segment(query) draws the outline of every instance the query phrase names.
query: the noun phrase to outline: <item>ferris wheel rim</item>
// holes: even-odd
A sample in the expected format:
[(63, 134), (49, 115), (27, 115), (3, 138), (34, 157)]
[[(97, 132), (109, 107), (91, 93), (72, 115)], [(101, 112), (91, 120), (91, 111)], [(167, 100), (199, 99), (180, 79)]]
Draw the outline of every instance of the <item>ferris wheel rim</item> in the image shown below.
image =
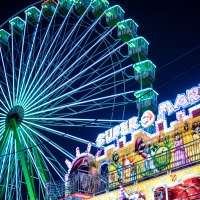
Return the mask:
[[(111, 63), (111, 67), (107, 70), (105, 74), (103, 73), (101, 74), (105, 75), (106, 77), (106, 73), (111, 72), (109, 71), (110, 69), (113, 73), (113, 76), (114, 78), (110, 80), (110, 79), (103, 81), (104, 82), (97, 86), (91, 81), (94, 79), (96, 81), (101, 78), (102, 75), (98, 75), (98, 73), (101, 73), (101, 69), (100, 67), (103, 66), (104, 62), (97, 68), (97, 74), (94, 78), (90, 79), (90, 75), (91, 75), (92, 77), (93, 73), (92, 71), (91, 74), (86, 74), (89, 78), (86, 76), (86, 81), (80, 84), (80, 87), (85, 86), (83, 85), (91, 82), (92, 87), (88, 89), (94, 91), (94, 94), (91, 94), (91, 92), (86, 90), (81, 91), (81, 92), (85, 91), (83, 92), (87, 91), (85, 95), (83, 95), (80, 99), (73, 101), (72, 99), (72, 102), (77, 102), (73, 104), (76, 105), (81, 102), (85, 104), (85, 108), (87, 106), (92, 109), (83, 109), (79, 112), (78, 110), (77, 113), (77, 117), (79, 113), (80, 114), (84, 114), (84, 116), (87, 116), (87, 112), (88, 113), (96, 111), (96, 110), (92, 108), (99, 104), (96, 104), (97, 100), (102, 100), (103, 103), (99, 105), (101, 105), (101, 106), (105, 104), (105, 107), (102, 108), (106, 110), (111, 108), (113, 109), (115, 108), (115, 104), (118, 106), (116, 98), (118, 96), (122, 96), (124, 99), (124, 96), (130, 93), (130, 94), (134, 92), (133, 90), (127, 92), (127, 90), (125, 90), (126, 82), (127, 80), (131, 80), (133, 79), (125, 78), (126, 76), (122, 73), (124, 70), (122, 62), (124, 62), (127, 58), (123, 57), (123, 59), (118, 55), (116, 54), (116, 61), (112, 59), (111, 58), (112, 53), (116, 51), (126, 44), (125, 43), (121, 45), (117, 44), (120, 40), (114, 42), (115, 39), (113, 39), (113, 41), (107, 44), (106, 43), (104, 40), (105, 44), (104, 45), (106, 46), (105, 51), (100, 52), (103, 54), (99, 54), (100, 59), (98, 59), (99, 63), (102, 59), (104, 61), (104, 58), (106, 58), (106, 52), (109, 59), (105, 61), (105, 62), (107, 66), (102, 69), (106, 69), (109, 65), (106, 63), (109, 62)], [(55, 135), (56, 130), (55, 128), (51, 129), (49, 127), (51, 126), (48, 124), (52, 122), (50, 120), (50, 122), (45, 122), (47, 124), (43, 124), (44, 122), (40, 122), (40, 127), (38, 126), (36, 126), (38, 122), (36, 117), (32, 124), (31, 123), (28, 124), (26, 120), (28, 120), (29, 123), (31, 118), (23, 118), (24, 121), (22, 123), (20, 122), (22, 117), (21, 116), (23, 115), (20, 115), (19, 118), (19, 126), (22, 126), (20, 127), (19, 138), (20, 136), (23, 140), (24, 141), (23, 146), (27, 151), (27, 156), (28, 154), (30, 160), (34, 160), (33, 159), (30, 152), (29, 147), (24, 139), (25, 135), (26, 137), (31, 144), (33, 144), (30, 149), (37, 147), (38, 151), (40, 152), (41, 156), (45, 162), (45, 168), (49, 169), (48, 165), (49, 166), (50, 165), (54, 168), (54, 164), (53, 164), (48, 160), (44, 160), (46, 159), (46, 155), (44, 154), (49, 154), (48, 155), (51, 153), (50, 149), (48, 153), (47, 153), (48, 147), (44, 145), (45, 146), (40, 146), (40, 142), (39, 144), (33, 141), (36, 140), (37, 140), (37, 142), (42, 140), (43, 141), (42, 143), (44, 144), (44, 140), (50, 144), (55, 147), (53, 144), (54, 144), (52, 140), (48, 140), (49, 137), (43, 137), (45, 136), (39, 137), (36, 133), (35, 131), (38, 131), (38, 133), (42, 132), (42, 128), (43, 130), (45, 126), (49, 128), (45, 130), (48, 131), (53, 132)], [(23, 93), (20, 93), (22, 91), (19, 91), (19, 95), (22, 94), (23, 97), (25, 97), (24, 101), (20, 102), (21, 103), (25, 103), (21, 106), (28, 105), (26, 106), (31, 106), (32, 99), (26, 102), (26, 101), (29, 97), (30, 96), (26, 96), (29, 91), (30, 90), (25, 90), (28, 83), (24, 86), (23, 84), (23, 88), (20, 89), (24, 89)], [(14, 63), (14, 45), (14, 36), (13, 25), (11, 25), (12, 43), (12, 51), (10, 56), (12, 57), (11, 66), (13, 70), (13, 78), (15, 74), (14, 73), (15, 68)], [(103, 119), (101, 120), (97, 120), (95, 119), (94, 121), (96, 126), (98, 127), (98, 122), (100, 127), (107, 123), (109, 124), (109, 127), (111, 127), (112, 120), (107, 119), (103, 121)], [(37, 175), (35, 176), (39, 179), (43, 180), (42, 175), (42, 173), (38, 170), (37, 165), (37, 164), (32, 161), (29, 162), (33, 162), (34, 166), (34, 169)], [(84, 72), (76, 77), (77, 79), (73, 80), (73, 78), (71, 82), (68, 82), (71, 84), (69, 88), (71, 87), (74, 91), (76, 87), (76, 84), (74, 87), (73, 83), (77, 81), (79, 77), (80, 78), (84, 79)], [(60, 102), (56, 103), (54, 103), (51, 105), (52, 102), (47, 102), (47, 109), (49, 105), (51, 106), (48, 108), (53, 108), (53, 107), (61, 105), (62, 104), (59, 103), (63, 101), (64, 97), (61, 96)], [(58, 165), (54, 170), (62, 180), (64, 178), (59, 175), (66, 171), (67, 170), (63, 170)], [(110, 95), (105, 96), (106, 92), (107, 92), (107, 88), (106, 88), (104, 92), (100, 93), (102, 92), (94, 89), (98, 88), (98, 86), (101, 90), (101, 88), (106, 87), (108, 87), (108, 93), (113, 89), (112, 93), (110, 94), (114, 94), (109, 96)], [(94, 24), (94, 20), (90, 19), (90, 23), (88, 23), (89, 25), (84, 29), (85, 33), (89, 32), (90, 29)], [(92, 68), (92, 67), (96, 65), (97, 64), (93, 64), (96, 62), (96, 59), (94, 63), (94, 61), (92, 61), (92, 64), (88, 61), (84, 63), (84, 65), (85, 66), (81, 68), (84, 69), (84, 67), (92, 66), (91, 68), (94, 70), (96, 68)], [(62, 114), (67, 116), (65, 116), (65, 119), (62, 115), (60, 119), (58, 118), (56, 118), (57, 120), (64, 119), (66, 120), (69, 119), (69, 116), (72, 116), (73, 113), (72, 112), (67, 115), (67, 112)], [(122, 80), (118, 82), (114, 79), (116, 79), (115, 74), (119, 73), (117, 72), (120, 71), (120, 76), (122, 76)], [(39, 1), (35, 3), (22, 10), (16, 14), (15, 13), (14, 17), (18, 15), (18, 14), (22, 12), (26, 9), (43, 1)], [(116, 87), (119, 85), (122, 88), (124, 92), (119, 94), (118, 95)], [(38, 116), (38, 119), (40, 119), (42, 115), (40, 114), (42, 113), (39, 107), (37, 107), (36, 109), (35, 107), (35, 112), (40, 112)], [(28, 42), (33, 41), (29, 38), (29, 34), (25, 39), (25, 31), (27, 30), (24, 30), (23, 37), (24, 41), (26, 38)], [(11, 109), (12, 109), (15, 104), (15, 100), (17, 97), (14, 96), (13, 98), (13, 102), (11, 99), (12, 104), (10, 105)], [(47, 118), (48, 116), (52, 117), (53, 116), (58, 116), (53, 114), (49, 115), (45, 114), (43, 120), (47, 119), (47, 120), (45, 121), (48, 121), (48, 118)], [(16, 86), (14, 84), (14, 77), (13, 79), (13, 95), (15, 95), (15, 86), (18, 90), (18, 85)], [(54, 92), (52, 96), (53, 99), (55, 99), (57, 94), (60, 91), (58, 90), (59, 91)], [(54, 74), (45, 84), (47, 83), (48, 84), (56, 75)], [(30, 107), (26, 108), (28, 107), (24, 107), (24, 112), (27, 113), (28, 113), (26, 109), (27, 108), (28, 109), (29, 108), (29, 113), (31, 112)], [(109, 33), (110, 29), (112, 32), (112, 28), (108, 28), (107, 31), (105, 28), (105, 34)], [(97, 95), (98, 97), (99, 93), (104, 95), (101, 99), (96, 97)], [(44, 94), (45, 95), (49, 92), (49, 88), (48, 87)], [(107, 98), (111, 98), (111, 102), (108, 101), (110, 100), (105, 100), (105, 103), (103, 100)], [(113, 112), (109, 117), (110, 119), (114, 119), (113, 117)], [(8, 20), (0, 26), (0, 27), (4, 26), (6, 22), (13, 18), (11, 18)], [(40, 56), (42, 57), (41, 60), (44, 61), (45, 61), (46, 57), (44, 56), (45, 57)], [(16, 176), (16, 180), (19, 175), (17, 171), (15, 174)], [(82, 62), (81, 64), (81, 58), (79, 63), (78, 61), (78, 66), (81, 66)], [(18, 47), (17, 45), (19, 44), (16, 44), (17, 48), (16, 47), (17, 51), (19, 46), (20, 48), (21, 43), (19, 42), (20, 43)], [(51, 20), (48, 21), (53, 21), (53, 18), (56, 12), (55, 11)], [(123, 121), (117, 120), (116, 119), (112, 121), (114, 122), (115, 121), (116, 122)], [(78, 49), (78, 46), (76, 43), (75, 50)], [(86, 119), (82, 120), (87, 122), (90, 118), (88, 119), (84, 118)], [(83, 140), (85, 144), (90, 141)], [(79, 54), (77, 54), (78, 56), (82, 52), (77, 50)], [(16, 163), (20, 160), (16, 158), (15, 158), (16, 162)], [(61, 24), (60, 22), (58, 25), (58, 29), (61, 25)], [(29, 59), (29, 54), (26, 54), (27, 58)], [(70, 98), (70, 94), (66, 97), (69, 99)], [(98, 37), (102, 36), (101, 35), (101, 33), (97, 33), (99, 34)], [(29, 136), (29, 129), (30, 128), (31, 133)], [(63, 83), (65, 80), (65, 78), (63, 78), (62, 81)], [(32, 93), (36, 96), (37, 96), (37, 93)], [(44, 104), (44, 99), (42, 99), (41, 103), (43, 102)], [(32, 139), (31, 137), (34, 133), (34, 137)], [(63, 151), (66, 156), (67, 154), (68, 153)], [(113, 28), (113, 29), (117, 27), (116, 24)], [(52, 119), (54, 119), (54, 118), (51, 118), (52, 121), (57, 121)], [(52, 28), (48, 23), (48, 27)], [(64, 50), (66, 51), (69, 49), (65, 48)], [(132, 65), (129, 66), (124, 68), (126, 68), (133, 66)], [(13, 158), (10, 154), (9, 158)], [(93, 31), (96, 30), (92, 28), (91, 30)], [(58, 131), (57, 131), (58, 134), (62, 133)], [(19, 168), (15, 168), (16, 172), (18, 169)], [(41, 18), (42, 13), (41, 11), (40, 16)], [(26, 24), (27, 22), (27, 17), (25, 22)], [(71, 50), (73, 42), (70, 47)], [(63, 61), (58, 61), (57, 64), (60, 62), (61, 62)], [(67, 63), (68, 65), (68, 62), (64, 62), (64, 64)], [(99, 109), (101, 112), (101, 107), (99, 106), (100, 107)], [(97, 146), (93, 143), (92, 145), (95, 146)], [(15, 156), (16, 157), (16, 153), (14, 150)], [(63, 34), (67, 34), (69, 32), (67, 32)], [(50, 43), (46, 44), (50, 46)], [(119, 69), (116, 67), (119, 67), (120, 70), (116, 70)], [(62, 71), (58, 73), (62, 74)], [(39, 106), (39, 103), (35, 104)], [(60, 108), (58, 106), (58, 112)], [(32, 116), (32, 120), (33, 118), (34, 120), (34, 116)], [(59, 126), (59, 123), (57, 123), (57, 126)], [(44, 182), (42, 180), (42, 182), (44, 186)], [(37, 43), (41, 44), (40, 41)], [(52, 55), (51, 59), (54, 58)], [(34, 99), (32, 100), (35, 100), (34, 103), (37, 101)], [(29, 124), (32, 126), (28, 127)], [(45, 34), (45, 38), (46, 36), (46, 35), (47, 31)], [(86, 50), (86, 45), (84, 47)], [(98, 52), (98, 47), (97, 49), (97, 54)], [(21, 58), (19, 59), (21, 63)], [(39, 67), (35, 69), (40, 69)], [(115, 85), (115, 80), (117, 84)], [(59, 146), (58, 144), (57, 148), (57, 150)], [(97, 18), (95, 21), (96, 22), (97, 22)], [(73, 58), (73, 56), (69, 57), (72, 58)], [(78, 125), (73, 125), (76, 126), (80, 126)], [(37, 56), (40, 54), (37, 52), (38, 55)], [(91, 54), (92, 56), (95, 54)], [(73, 74), (71, 70), (70, 73), (72, 73)], [(34, 84), (34, 80), (32, 83)], [(110, 83), (109, 81), (111, 81), (111, 85)], [(18, 102), (19, 99), (16, 100)], [(36, 105), (32, 105), (32, 107), (34, 106)], [(86, 112), (82, 112), (82, 110), (84, 111)], [(72, 155), (71, 158), (72, 159), (73, 159)], [(42, 27), (41, 30), (43, 31)], [(34, 35), (37, 33), (32, 34)], [(95, 45), (93, 46), (96, 46), (96, 42)], [(61, 84), (62, 87), (61, 88), (64, 86), (62, 85)], [(83, 12), (86, 13), (86, 12), (87, 11)], [(36, 31), (38, 31), (37, 28)], [(88, 40), (85, 41), (88, 42)], [(96, 53), (95, 50), (94, 53)], [(22, 81), (22, 80), (23, 79), (19, 80)], [(42, 95), (41, 98), (43, 98)], [(48, 100), (50, 101), (52, 99)], [(124, 103), (123, 100), (122, 103)], [(91, 103), (92, 101), (93, 103), (93, 104)], [(45, 106), (43, 105), (42, 105), (43, 107)], [(12, 111), (11, 114), (13, 114)], [(78, 20), (78, 15), (77, 18)], [(74, 26), (75, 22), (73, 25)], [(55, 30), (55, 32), (54, 35), (56, 32)], [(34, 37), (35, 40), (35, 35)], [(62, 39), (61, 42), (63, 41)], [(32, 51), (32, 46), (31, 49)], [(6, 59), (5, 62), (7, 61)], [(62, 67), (62, 62), (61, 64)], [(69, 65), (70, 66), (73, 64)], [(26, 72), (29, 73), (31, 72)], [(12, 90), (12, 87), (10, 87), (11, 88)], [(73, 122), (73, 120), (71, 117), (72, 120)], [(52, 156), (51, 159), (53, 156), (52, 154)], [(0, 48), (1, 50), (1, 46)], [(1, 88), (1, 84), (0, 86)], [(30, 157), (29, 155), (30, 153)]]

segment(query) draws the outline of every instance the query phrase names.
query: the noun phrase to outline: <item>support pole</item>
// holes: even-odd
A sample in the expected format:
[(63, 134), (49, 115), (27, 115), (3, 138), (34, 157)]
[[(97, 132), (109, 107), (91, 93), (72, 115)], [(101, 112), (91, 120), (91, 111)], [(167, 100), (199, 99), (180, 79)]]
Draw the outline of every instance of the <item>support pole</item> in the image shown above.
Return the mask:
[(42, 162), (42, 158), (41, 160), (40, 155), (37, 149), (35, 148), (33, 148), (33, 152), (35, 157), (37, 166), (38, 166), (39, 172), (41, 173), (42, 179), (45, 185), (48, 181), (48, 175), (46, 171), (44, 169), (44, 164)]
[(20, 142), (19, 136), (17, 128), (16, 120), (13, 118), (11, 119), (10, 120), (10, 126), (14, 133), (14, 139), (15, 137), (18, 153), (18, 154), (20, 158), (21, 163), (24, 176), (28, 191), (28, 192), (30, 199), (31, 200), (37, 200), (36, 195), (34, 191), (34, 186), (32, 184), (31, 180), (27, 166), (26, 159), (25, 161), (25, 156), (23, 151), (22, 146)]
[(167, 187), (165, 188), (166, 200), (168, 200), (168, 188)]

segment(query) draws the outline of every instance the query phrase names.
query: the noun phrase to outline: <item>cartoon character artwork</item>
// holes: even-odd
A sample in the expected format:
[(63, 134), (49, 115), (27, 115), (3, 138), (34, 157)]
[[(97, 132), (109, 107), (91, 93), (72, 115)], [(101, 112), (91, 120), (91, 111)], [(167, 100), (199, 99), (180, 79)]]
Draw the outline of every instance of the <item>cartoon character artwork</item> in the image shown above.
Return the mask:
[(122, 163), (124, 170), (123, 169), (124, 177), (124, 181), (127, 182), (130, 175), (130, 161), (127, 156), (126, 154), (125, 158)]
[(144, 176), (149, 175), (158, 171), (162, 170), (167, 167), (167, 166), (170, 162), (171, 156), (171, 152), (169, 151), (173, 144), (174, 143), (170, 143), (170, 140), (169, 135), (168, 137), (164, 137), (164, 145), (160, 146), (159, 144), (153, 144), (152, 146), (150, 141), (146, 141), (146, 145), (143, 138), (137, 138), (135, 145), (135, 151), (145, 159), (145, 164), (144, 162), (145, 169), (145, 173), (143, 169), (140, 174)]
[(186, 133), (189, 129), (189, 123), (185, 121), (184, 124), (184, 130)]
[(192, 133), (193, 140), (193, 144), (195, 147), (193, 154), (193, 156), (194, 154), (193, 159), (199, 160), (200, 158), (200, 144), (199, 146), (200, 140), (200, 123), (199, 121), (195, 121), (194, 123), (193, 121), (192, 128), (193, 132)]
[(123, 172), (122, 165), (123, 164), (119, 163), (119, 154), (116, 152), (114, 152), (112, 156), (112, 160), (110, 164), (116, 169), (118, 176), (118, 181), (121, 182), (122, 182), (123, 176)]
[(164, 192), (162, 190), (161, 192), (154, 194), (154, 200), (162, 200), (166, 199), (164, 195)]
[(152, 125), (155, 121), (155, 117), (156, 118), (152, 111), (148, 111), (150, 110), (146, 111), (145, 111), (142, 116), (141, 119), (141, 123), (142, 127), (147, 128)]
[(129, 200), (146, 200), (146, 197), (144, 191), (141, 191), (139, 192), (137, 187), (136, 187), (133, 192), (131, 195), (130, 193)]
[(157, 170), (162, 170), (167, 167), (170, 163), (171, 157), (171, 152), (170, 150), (173, 144), (173, 143), (170, 142), (170, 137), (168, 136), (163, 136), (164, 145), (161, 146), (157, 144), (154, 144), (151, 148), (151, 155), (153, 158), (153, 162)]
[(174, 167), (177, 167), (185, 164), (190, 162), (190, 160), (185, 150), (183, 142), (181, 138), (181, 136), (182, 132), (178, 130), (176, 130), (174, 134), (174, 145), (175, 149), (174, 154)]
[(132, 193), (131, 189), (129, 192), (126, 191), (122, 185), (121, 183), (120, 188), (120, 200), (146, 200), (146, 197), (144, 191), (138, 191), (138, 190), (137, 186)]
[(155, 167), (153, 163), (153, 159), (151, 157), (150, 146), (151, 148), (151, 142), (149, 141), (148, 140), (145, 144), (145, 142), (143, 138), (140, 137), (136, 139), (135, 146), (135, 152), (136, 152), (143, 157), (145, 161), (144, 162), (145, 169), (146, 173), (145, 171), (146, 174), (151, 173), (152, 173), (152, 170), (156, 168)]
[(160, 133), (162, 134), (159, 134), (158, 139), (158, 143), (164, 142), (164, 138), (165, 138), (164, 134)]
[(199, 121), (195, 121), (192, 125), (193, 135), (197, 134), (200, 135), (200, 122)]

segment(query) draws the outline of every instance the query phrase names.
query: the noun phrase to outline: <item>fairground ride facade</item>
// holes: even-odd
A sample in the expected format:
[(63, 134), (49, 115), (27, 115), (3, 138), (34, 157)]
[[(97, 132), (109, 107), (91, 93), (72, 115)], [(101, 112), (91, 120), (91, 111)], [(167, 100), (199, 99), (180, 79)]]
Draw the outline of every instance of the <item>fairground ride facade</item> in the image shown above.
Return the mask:
[[(110, 134), (117, 128), (105, 132), (105, 137), (101, 137), (101, 142), (100, 147), (106, 143), (112, 143), (104, 148), (104, 155), (99, 156), (102, 150), (98, 151), (91, 161), (81, 163), (88, 163), (86, 172), (80, 165), (74, 173), (74, 162), (70, 163), (66, 162), (70, 170), (73, 169), (66, 177), (65, 198), (59, 198), (62, 199), (75, 198), (101, 200), (151, 200), (180, 200), (200, 199), (200, 108), (200, 89), (198, 85), (186, 91), (186, 93), (178, 94), (174, 103), (168, 101), (158, 104), (159, 114), (156, 121), (154, 116), (148, 114), (152, 111), (145, 111), (138, 124), (142, 124), (143, 121), (147, 122), (156, 128), (153, 134), (148, 133), (147, 130), (138, 128), (137, 130), (131, 133), (132, 137), (130, 141), (126, 141), (126, 136), (129, 131), (129, 119), (127, 122), (127, 134), (122, 134), (122, 129), (118, 129), (120, 133)], [(88, 151), (90, 144), (86, 152), (82, 154), (78, 153), (75, 162), (82, 157), (84, 161), (85, 156), (91, 157)], [(174, 113), (175, 119), (168, 127), (167, 123), (167, 118), (166, 114), (170, 115)], [(153, 118), (154, 124), (150, 123)], [(99, 142), (99, 135), (96, 141)]]
[[(2, 70), (0, 72), (2, 79), (0, 87), (1, 92), (0, 135), (0, 199), (45, 199), (54, 200), (78, 199), (111, 200), (177, 200), (200, 199), (200, 169), (199, 165), (200, 155), (199, 143), (200, 137), (200, 88), (196, 86), (177, 96), (175, 102), (166, 101), (157, 105), (157, 98), (158, 94), (153, 88), (156, 66), (148, 58), (148, 43), (146, 39), (137, 35), (137, 24), (131, 19), (124, 19), (124, 10), (118, 5), (110, 6), (108, 0), (60, 0), (56, 2), (52, 0), (48, 0), (44, 2), (40, 1), (21, 12), (20, 16), (25, 13), (25, 21), (16, 15), (9, 20), (10, 33), (5, 30), (2, 24), (0, 31), (0, 54)], [(62, 132), (58, 128), (63, 126), (71, 126), (114, 127), (98, 135), (96, 144)], [(126, 107), (127, 102), (131, 103), (136, 102), (138, 114), (127, 120), (117, 120), (113, 118), (99, 120), (87, 118), (94, 115), (99, 111), (106, 113), (121, 106)], [(79, 148), (76, 149), (76, 157), (48, 138), (49, 132), (64, 137), (88, 144), (86, 151), (82, 154)], [(68, 167), (68, 174), (65, 168), (43, 143), (45, 142), (52, 146), (73, 160), (65, 162)], [(127, 91), (128, 82), (134, 80), (141, 86), (139, 91)], [(166, 114), (170, 115), (175, 113), (177, 119), (168, 125)], [(95, 156), (90, 153), (91, 145), (99, 148)], [(52, 169), (62, 181), (57, 183), (51, 173)], [(123, 62), (130, 58), (131, 65), (123, 67)], [(126, 55), (122, 54), (122, 47), (126, 47)], [(28, 191), (25, 198), (22, 193), (25, 188)], [(111, 36), (115, 28), (117, 36)], [(36, 7), (42, 3), (42, 9)], [(131, 99), (134, 93), (136, 100)], [(158, 116), (155, 115), (158, 107)], [(132, 139), (127, 139), (130, 134)]]

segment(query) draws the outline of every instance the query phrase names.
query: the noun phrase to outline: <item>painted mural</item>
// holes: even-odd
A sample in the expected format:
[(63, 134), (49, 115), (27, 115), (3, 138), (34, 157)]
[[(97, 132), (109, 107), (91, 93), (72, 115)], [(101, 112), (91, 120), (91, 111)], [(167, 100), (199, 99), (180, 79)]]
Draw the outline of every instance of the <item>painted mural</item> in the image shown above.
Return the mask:
[[(185, 147), (186, 143), (188, 147), (191, 144), (197, 144), (200, 138), (200, 116), (194, 119), (188, 119), (187, 121), (183, 121), (178, 124), (174, 125), (174, 129), (167, 132), (161, 131), (158, 133), (152, 135), (142, 130), (141, 130), (136, 134), (134, 135), (134, 139), (125, 146), (119, 147), (112, 146), (106, 149), (104, 158), (101, 161), (101, 157), (96, 161), (100, 163), (104, 160), (112, 160), (114, 162), (113, 158), (113, 154), (116, 154), (118, 158), (117, 163), (123, 167), (136, 163), (143, 161), (143, 167), (144, 171), (149, 171), (150, 174), (154, 168), (154, 172), (155, 171), (164, 169), (173, 162), (175, 167), (184, 163), (189, 163), (191, 160), (191, 149)], [(116, 166), (112, 164), (110, 167), (110, 172), (115, 170)], [(183, 160), (182, 162), (178, 161)]]
[[(155, 193), (153, 192), (156, 188), (163, 187), (171, 187), (181, 183), (183, 179), (188, 179), (191, 177), (200, 177), (200, 166), (193, 167), (195, 162), (200, 160), (200, 117), (197, 117), (183, 120), (173, 126), (173, 129), (166, 131), (162, 130), (152, 135), (142, 130), (138, 131), (134, 136), (131, 141), (124, 146), (122, 145), (117, 147), (114, 145), (106, 149), (102, 160), (100, 156), (97, 160), (98, 166), (100, 166), (102, 161), (107, 161), (109, 170), (108, 177), (108, 190), (120, 187), (120, 189), (92, 198), (99, 200), (113, 199), (120, 200), (126, 200), (133, 199), (138, 200), (153, 199), (153, 195), (156, 200), (165, 200), (164, 196), (165, 191)], [(174, 195), (172, 190), (168, 193)], [(138, 180), (142, 180), (142, 182), (138, 184)], [(139, 198), (139, 194), (145, 194)], [(172, 172), (176, 170), (176, 174)], [(188, 169), (181, 170), (187, 168), (188, 165)], [(170, 196), (167, 198), (170, 200)]]
[(138, 189), (136, 186), (133, 191), (131, 190), (130, 190), (127, 192), (125, 188), (124, 188), (122, 184), (120, 184), (120, 200), (146, 200), (146, 196), (144, 191), (142, 190), (143, 191), (138, 191)]
[[(165, 200), (164, 196), (164, 192), (160, 192), (155, 195), (157, 188), (169, 188), (170, 192), (169, 193), (169, 200), (173, 199), (176, 197), (175, 196), (179, 198), (185, 194), (182, 192), (178, 196), (177, 192), (172, 192), (174, 188), (178, 185), (182, 184), (183, 185), (193, 181), (193, 185), (189, 184), (188, 188), (188, 192), (192, 192), (191, 188), (195, 184), (194, 180), (191, 179), (195, 177), (199, 180), (200, 174), (200, 166), (196, 166), (188, 169), (181, 170), (174, 173), (173, 173), (146, 181), (138, 184), (125, 187), (121, 186), (120, 189), (118, 189), (114, 191), (97, 196), (93, 197), (92, 200), (153, 200), (151, 199), (160, 200)], [(196, 185), (200, 183), (196, 181)], [(196, 197), (194, 198), (190, 198), (193, 199), (197, 199)]]
[[(190, 110), (190, 115), (186, 116), (185, 110), (176, 111), (176, 120), (170, 124), (170, 128), (166, 128), (166, 120), (157, 120), (155, 123), (155, 115), (150, 111), (146, 111), (141, 118), (140, 124), (145, 129), (140, 129), (134, 132), (130, 141), (127, 142), (125, 136), (119, 138), (111, 145), (104, 147), (104, 155), (100, 156), (101, 148), (94, 157), (91, 153), (90, 155), (91, 143), (88, 146), (87, 151), (81, 154), (79, 148), (76, 149), (76, 158), (72, 163), (66, 162), (69, 168), (69, 172), (65, 179), (66, 183), (70, 183), (68, 177), (78, 169), (85, 172), (80, 171), (77, 181), (77, 185), (82, 191), (76, 195), (90, 194), (89, 197), (95, 200), (139, 200), (166, 200), (166, 195), (168, 195), (167, 199), (170, 200), (181, 198), (186, 198), (183, 200), (194, 199), (198, 199), (197, 196), (200, 192), (200, 167), (196, 164), (200, 162), (200, 115), (199, 104)], [(156, 128), (155, 134), (150, 134), (147, 129)], [(130, 119), (122, 127), (128, 126), (134, 120)], [(118, 129), (115, 127), (111, 135), (115, 134)], [(88, 179), (82, 179), (83, 174)], [(101, 138), (105, 140), (105, 135)], [(102, 169), (106, 167), (106, 172)], [(99, 195), (92, 197), (95, 194)], [(100, 195), (98, 193), (104, 193)]]

